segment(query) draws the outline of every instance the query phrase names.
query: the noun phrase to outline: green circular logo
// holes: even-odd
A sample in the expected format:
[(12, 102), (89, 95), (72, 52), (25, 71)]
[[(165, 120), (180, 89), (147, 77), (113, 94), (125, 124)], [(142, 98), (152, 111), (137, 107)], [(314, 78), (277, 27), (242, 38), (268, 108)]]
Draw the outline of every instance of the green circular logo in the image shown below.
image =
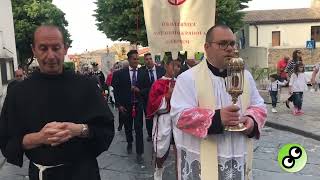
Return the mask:
[(292, 173), (297, 172), (303, 169), (307, 162), (307, 154), (304, 148), (299, 144), (286, 144), (279, 150), (278, 155), (278, 163), (281, 168), (285, 171)]

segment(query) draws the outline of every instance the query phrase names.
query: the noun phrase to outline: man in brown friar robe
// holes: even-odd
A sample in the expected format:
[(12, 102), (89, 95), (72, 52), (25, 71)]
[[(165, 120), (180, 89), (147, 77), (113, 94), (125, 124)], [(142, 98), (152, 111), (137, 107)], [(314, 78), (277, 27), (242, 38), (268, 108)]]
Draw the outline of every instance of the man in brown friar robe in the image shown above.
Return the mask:
[(30, 161), (29, 168), (29, 180), (100, 180), (98, 164), (96, 158), (98, 155), (107, 150), (113, 138), (114, 134), (113, 116), (106, 104), (95, 81), (85, 76), (75, 74), (63, 68), (63, 61), (68, 49), (66, 45), (61, 31), (58, 27), (51, 25), (43, 25), (36, 29), (34, 35), (34, 41), (32, 47), (33, 52), (40, 66), (40, 70), (33, 73), (29, 78), (18, 84), (8, 93), (5, 105), (5, 111), (2, 111), (0, 121), (0, 148), (9, 163), (19, 166), (23, 166), (23, 157), (25, 154)]

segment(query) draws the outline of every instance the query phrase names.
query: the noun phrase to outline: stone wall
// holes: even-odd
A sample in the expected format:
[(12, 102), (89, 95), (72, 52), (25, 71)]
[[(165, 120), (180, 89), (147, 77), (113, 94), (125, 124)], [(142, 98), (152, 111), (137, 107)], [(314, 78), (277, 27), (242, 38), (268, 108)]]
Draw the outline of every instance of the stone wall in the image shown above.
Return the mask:
[(268, 51), (268, 67), (276, 67), (276, 63), (277, 63), (279, 59), (283, 58), (284, 55), (288, 55), (291, 57), (294, 50), (299, 49), (302, 51), (302, 57), (304, 64), (312, 65), (317, 63), (320, 62), (320, 48), (315, 49), (311, 52), (309, 49), (303, 48), (281, 48), (269, 48)]
[(268, 48), (260, 47), (251, 47), (244, 49), (240, 49), (240, 57), (242, 57), (247, 67), (262, 67), (260, 68), (268, 67)]

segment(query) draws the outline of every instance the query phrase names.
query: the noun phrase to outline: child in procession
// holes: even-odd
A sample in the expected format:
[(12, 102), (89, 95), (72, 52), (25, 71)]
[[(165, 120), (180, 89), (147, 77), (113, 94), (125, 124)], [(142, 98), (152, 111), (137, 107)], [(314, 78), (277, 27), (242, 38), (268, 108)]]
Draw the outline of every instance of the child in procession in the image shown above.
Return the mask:
[(281, 83), (278, 79), (278, 75), (276, 74), (271, 74), (270, 77), (270, 82), (267, 89), (269, 90), (267, 91), (269, 91), (272, 103), (272, 110), (270, 110), (274, 113), (277, 113), (276, 107), (278, 98), (278, 93), (280, 89), (281, 86), (285, 86), (287, 83), (287, 81), (285, 80), (282, 82)]
[(153, 132), (152, 130), (153, 138), (153, 144), (156, 157), (155, 167), (154, 180), (162, 180), (162, 175), (164, 170), (163, 166), (164, 162), (168, 156), (172, 139), (172, 122), (170, 114), (170, 101), (174, 86), (176, 81), (175, 77), (179, 74), (181, 66), (181, 62), (177, 60), (173, 60), (172, 57), (165, 56), (163, 61), (166, 72), (164, 76), (156, 81), (152, 86), (149, 95), (147, 110), (147, 117), (153, 120)]
[(297, 64), (294, 69), (294, 73), (291, 76), (289, 83), (289, 93), (294, 95), (293, 96), (294, 100), (293, 101), (294, 107), (293, 111), (293, 115), (299, 116), (305, 113), (302, 111), (303, 93), (304, 91), (308, 90), (307, 83), (308, 83), (308, 79), (304, 72), (304, 64), (300, 63), (302, 64)]

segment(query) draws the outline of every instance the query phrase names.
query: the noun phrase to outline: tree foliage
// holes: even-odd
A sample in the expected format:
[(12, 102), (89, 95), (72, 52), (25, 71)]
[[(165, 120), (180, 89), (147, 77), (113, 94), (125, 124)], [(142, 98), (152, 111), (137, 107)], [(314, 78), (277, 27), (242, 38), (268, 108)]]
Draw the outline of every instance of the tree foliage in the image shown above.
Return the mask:
[[(96, 4), (97, 4), (96, 14), (94, 16), (96, 17), (98, 30), (99, 30), (105, 33), (107, 37), (113, 40), (128, 41), (132, 43), (136, 43), (137, 42), (145, 46), (147, 45), (147, 38), (145, 25), (144, 18), (142, 0), (97, 0)], [(252, 0), (217, 0), (216, 17), (216, 23), (222, 23), (228, 25), (234, 31), (238, 30), (243, 24), (242, 19), (244, 13), (238, 10), (246, 8), (246, 3)]]
[(143, 45), (147, 45), (147, 38), (145, 24), (144, 19), (142, 0), (99, 0), (96, 2), (97, 6), (96, 13), (94, 16), (96, 17), (98, 29), (106, 34), (108, 38), (113, 40), (128, 41), (132, 43), (137, 43), (137, 41)]
[(51, 24), (59, 26), (63, 32), (63, 34), (66, 44), (70, 46), (72, 41), (71, 41), (69, 32), (66, 28), (68, 25), (68, 23), (64, 17), (65, 14), (58, 8), (53, 4), (52, 5), (52, 0), (12, 0), (13, 17), (14, 21), (15, 33), (16, 44), (18, 53), (18, 58), (19, 64), (23, 66), (31, 64), (33, 59), (33, 55), (31, 46), (33, 39), (33, 33), (36, 27), (43, 24)]
[(252, 0), (217, 0), (216, 19), (216, 24), (225, 24), (227, 25), (235, 32), (244, 25), (242, 19), (244, 15), (244, 13), (238, 10), (241, 10), (248, 7), (247, 6), (246, 3), (247, 3)]

